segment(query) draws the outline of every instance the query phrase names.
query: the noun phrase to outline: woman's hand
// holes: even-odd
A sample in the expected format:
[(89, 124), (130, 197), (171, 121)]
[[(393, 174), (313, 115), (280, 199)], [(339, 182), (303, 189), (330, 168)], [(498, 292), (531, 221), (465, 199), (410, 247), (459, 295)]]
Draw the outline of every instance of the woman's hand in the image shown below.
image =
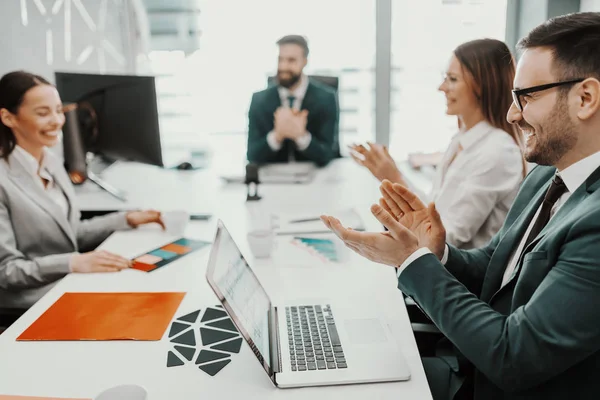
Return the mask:
[(386, 146), (368, 142), (369, 149), (362, 145), (356, 145), (350, 146), (352, 158), (360, 165), (365, 166), (379, 181), (388, 180), (395, 183), (405, 184), (404, 180), (401, 173), (397, 167), (393, 159), (390, 155)]
[(144, 211), (132, 211), (127, 213), (126, 216), (127, 223), (133, 228), (137, 227), (144, 224), (155, 223), (159, 224), (163, 229), (166, 229), (161, 217), (161, 212), (154, 210), (146, 210)]
[(70, 262), (70, 268), (72, 272), (79, 273), (110, 272), (117, 272), (123, 269), (129, 268), (131, 265), (131, 261), (123, 257), (103, 250), (99, 250), (86, 253), (73, 255)]

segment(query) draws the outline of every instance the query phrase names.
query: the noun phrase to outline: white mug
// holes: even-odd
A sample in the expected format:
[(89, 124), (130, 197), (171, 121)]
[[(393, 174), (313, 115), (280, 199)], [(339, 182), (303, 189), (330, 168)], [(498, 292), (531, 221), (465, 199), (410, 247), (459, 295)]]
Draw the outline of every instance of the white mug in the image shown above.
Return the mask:
[(248, 243), (253, 254), (257, 258), (269, 258), (272, 252), (274, 246), (275, 240), (275, 232), (271, 229), (259, 229), (248, 232), (247, 237)]
[(179, 236), (183, 236), (185, 232), (189, 219), (189, 214), (184, 211), (168, 211), (161, 213), (161, 218), (165, 226), (165, 229), (168, 234)]
[(147, 400), (147, 394), (146, 390), (142, 387), (137, 385), (121, 385), (105, 390), (95, 397), (94, 396), (94, 400)]

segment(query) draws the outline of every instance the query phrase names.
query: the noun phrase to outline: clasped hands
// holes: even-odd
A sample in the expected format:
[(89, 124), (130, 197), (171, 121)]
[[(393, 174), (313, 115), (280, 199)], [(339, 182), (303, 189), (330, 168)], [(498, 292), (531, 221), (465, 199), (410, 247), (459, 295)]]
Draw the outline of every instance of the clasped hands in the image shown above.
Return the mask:
[(380, 191), (383, 196), (377, 204), (372, 205), (371, 211), (378, 221), (389, 230), (385, 232), (359, 232), (343, 226), (339, 220), (331, 216), (321, 216), (322, 221), (331, 230), (352, 250), (371, 261), (395, 267), (399, 267), (411, 254), (421, 247), (426, 247), (441, 260), (444, 253), (446, 232), (433, 202), (427, 206), (413, 193), (404, 186), (384, 180), (380, 187)]
[(279, 107), (274, 114), (274, 131), (278, 142), (282, 142), (285, 139), (297, 140), (306, 134), (307, 118), (308, 114), (308, 110), (299, 110), (283, 107)]

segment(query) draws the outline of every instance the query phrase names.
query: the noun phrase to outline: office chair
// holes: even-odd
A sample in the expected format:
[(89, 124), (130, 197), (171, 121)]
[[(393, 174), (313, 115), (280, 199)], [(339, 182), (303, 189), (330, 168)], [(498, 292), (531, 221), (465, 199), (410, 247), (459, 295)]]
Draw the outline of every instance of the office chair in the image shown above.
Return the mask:
[(421, 357), (432, 357), (436, 355), (436, 349), (438, 344), (443, 337), (443, 335), (432, 322), (411, 298), (404, 296), (405, 300), (405, 303), (415, 340)]
[[(319, 75), (308, 75), (309, 80), (313, 80), (331, 88), (337, 93), (339, 88), (339, 79), (338, 77)], [(267, 80), (267, 85), (272, 86), (276, 84), (276, 76), (269, 76)]]
[[(322, 84), (333, 89), (335, 93), (336, 99), (337, 104), (338, 102), (338, 110), (339, 108), (339, 99), (338, 95), (339, 83), (339, 77), (320, 75), (308, 75), (309, 80), (312, 80)], [(335, 158), (342, 158), (340, 147), (339, 149), (339, 120), (336, 128), (335, 135), (337, 145)], [(272, 86), (276, 84), (276, 76), (269, 76), (267, 79), (267, 85), (268, 87)]]
[(0, 334), (13, 323), (22, 316), (22, 314), (27, 310), (20, 309), (0, 308)]

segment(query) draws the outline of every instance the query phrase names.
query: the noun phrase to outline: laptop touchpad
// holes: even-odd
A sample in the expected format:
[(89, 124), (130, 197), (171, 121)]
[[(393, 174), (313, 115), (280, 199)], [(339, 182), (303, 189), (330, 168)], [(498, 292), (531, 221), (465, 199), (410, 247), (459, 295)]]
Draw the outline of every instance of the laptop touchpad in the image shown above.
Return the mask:
[(368, 344), (383, 343), (387, 341), (387, 338), (383, 327), (380, 320), (376, 318), (365, 318), (361, 319), (353, 319), (345, 320), (345, 328), (350, 340), (353, 344), (360, 345)]

